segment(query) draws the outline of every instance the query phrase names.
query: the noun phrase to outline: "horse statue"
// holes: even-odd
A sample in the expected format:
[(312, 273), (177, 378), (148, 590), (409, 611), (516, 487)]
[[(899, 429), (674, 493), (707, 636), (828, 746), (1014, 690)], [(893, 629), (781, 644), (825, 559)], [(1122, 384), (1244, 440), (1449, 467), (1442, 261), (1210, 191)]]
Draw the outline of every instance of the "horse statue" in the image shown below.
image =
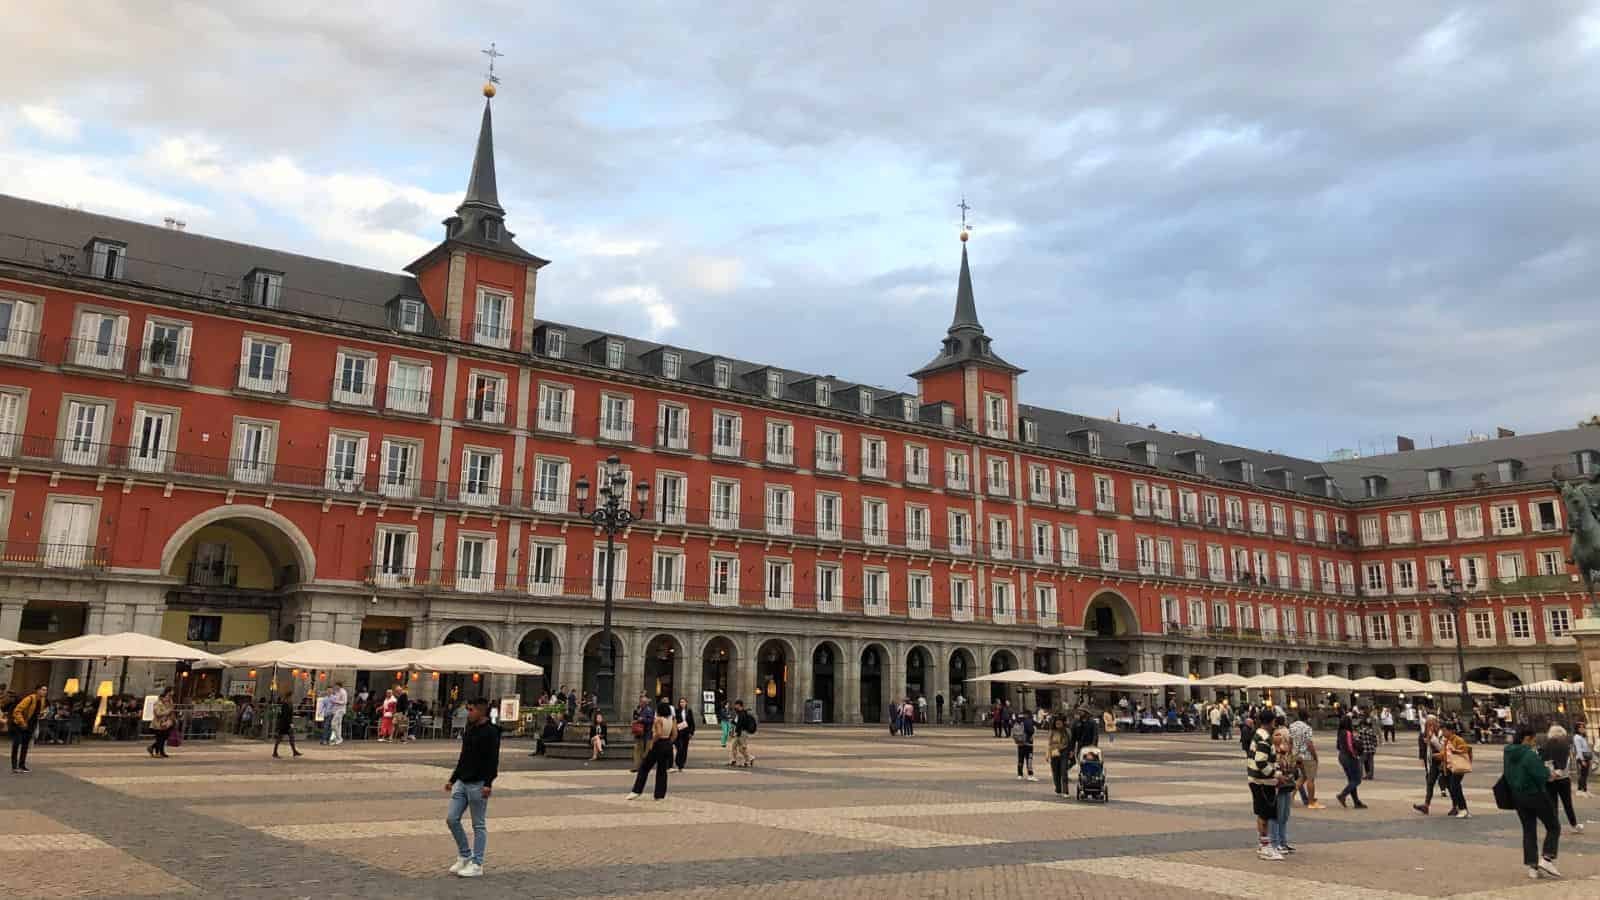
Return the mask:
[(1569, 531), (1572, 535), (1568, 561), (1576, 566), (1584, 581), (1585, 589), (1590, 601), (1590, 615), (1600, 618), (1600, 597), (1596, 597), (1596, 581), (1600, 579), (1600, 515), (1596, 514), (1600, 506), (1600, 476), (1596, 476), (1585, 482), (1556, 481), (1567, 510)]

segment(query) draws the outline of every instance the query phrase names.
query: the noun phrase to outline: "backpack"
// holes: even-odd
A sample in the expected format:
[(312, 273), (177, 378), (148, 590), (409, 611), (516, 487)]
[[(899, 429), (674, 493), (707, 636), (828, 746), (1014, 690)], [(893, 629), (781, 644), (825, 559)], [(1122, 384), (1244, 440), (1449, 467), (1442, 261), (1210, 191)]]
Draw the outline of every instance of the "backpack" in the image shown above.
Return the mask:
[(748, 724), (748, 732), (753, 734), (757, 731), (758, 721), (753, 715), (746, 713), (746, 717)]

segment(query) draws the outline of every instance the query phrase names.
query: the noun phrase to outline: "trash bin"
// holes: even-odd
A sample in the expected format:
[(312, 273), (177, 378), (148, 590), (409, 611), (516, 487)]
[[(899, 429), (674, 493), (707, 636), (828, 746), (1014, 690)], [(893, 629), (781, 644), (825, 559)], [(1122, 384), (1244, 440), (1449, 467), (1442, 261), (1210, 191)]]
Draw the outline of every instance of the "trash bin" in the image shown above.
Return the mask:
[(824, 720), (824, 708), (823, 701), (819, 699), (806, 699), (805, 704), (804, 722), (808, 724), (821, 724)]

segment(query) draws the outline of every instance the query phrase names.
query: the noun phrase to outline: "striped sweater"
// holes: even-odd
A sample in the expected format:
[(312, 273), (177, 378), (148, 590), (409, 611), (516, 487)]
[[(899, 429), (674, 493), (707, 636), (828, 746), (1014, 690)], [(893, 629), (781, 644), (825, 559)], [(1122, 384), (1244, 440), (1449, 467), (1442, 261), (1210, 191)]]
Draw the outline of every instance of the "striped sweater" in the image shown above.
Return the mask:
[(1275, 754), (1271, 742), (1271, 737), (1265, 729), (1257, 728), (1250, 740), (1247, 752), (1247, 778), (1251, 783), (1271, 786), (1276, 785), (1278, 773)]

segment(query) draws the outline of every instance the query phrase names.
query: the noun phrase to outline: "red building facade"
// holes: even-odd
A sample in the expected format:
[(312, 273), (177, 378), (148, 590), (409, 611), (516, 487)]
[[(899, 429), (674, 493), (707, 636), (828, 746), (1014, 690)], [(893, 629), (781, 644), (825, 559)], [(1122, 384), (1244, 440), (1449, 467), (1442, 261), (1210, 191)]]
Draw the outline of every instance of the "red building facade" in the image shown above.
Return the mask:
[[(652, 493), (639, 521), (618, 537), (614, 570), (620, 698), (637, 691), (758, 697), (764, 717), (796, 719), (811, 698), (829, 721), (878, 720), (891, 697), (988, 698), (969, 678), (1002, 668), (1289, 672), (1456, 677), (1454, 619), (1433, 588), (1447, 563), (1469, 586), (1462, 624), (1474, 677), (1505, 682), (1562, 676), (1576, 670), (1568, 630), (1582, 611), (1581, 587), (1565, 561), (1565, 514), (1549, 477), (1588, 477), (1600, 460), (1600, 431), (1581, 429), (1336, 463), (1318, 463), (1020, 403), (1024, 371), (998, 356), (980, 322), (964, 244), (953, 320), (934, 359), (917, 371), (917, 396), (537, 319), (537, 283), (546, 261), (516, 245), (497, 197), (490, 112), (486, 104), (467, 195), (439, 245), (398, 276), (2, 197), (0, 201), (0, 455), (8, 474), (0, 493), (0, 636), (41, 643), (86, 631), (140, 630), (221, 650), (272, 638), (326, 638), (375, 649), (465, 640), (544, 664), (548, 674), (498, 691), (590, 684), (598, 663), (605, 537), (576, 510), (578, 477), (598, 481), (611, 454)], [(14, 680), (66, 675), (18, 662)]]

